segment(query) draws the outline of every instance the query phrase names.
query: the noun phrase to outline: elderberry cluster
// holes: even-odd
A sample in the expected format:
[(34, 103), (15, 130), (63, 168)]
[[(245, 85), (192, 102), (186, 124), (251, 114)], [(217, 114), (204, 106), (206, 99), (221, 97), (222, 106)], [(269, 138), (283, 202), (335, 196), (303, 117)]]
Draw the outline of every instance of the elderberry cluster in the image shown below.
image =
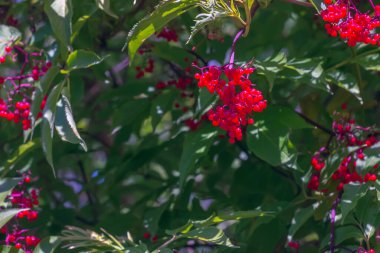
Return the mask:
[[(19, 70), (10, 70), (8, 75), (0, 76), (0, 91), (5, 90), (6, 97), (0, 98), (0, 118), (6, 119), (8, 121), (17, 124), (21, 123), (23, 130), (27, 130), (31, 128), (30, 110), (31, 106), (31, 96), (34, 90), (34, 82), (38, 81), (43, 76), (44, 76), (52, 65), (51, 62), (42, 59), (42, 52), (34, 52), (30, 53), (19, 46), (7, 47), (5, 49), (4, 53), (0, 58), (0, 63), (5, 63), (8, 59), (15, 64), (19, 58), (23, 58), (23, 63)], [(46, 98), (42, 103), (40, 109), (43, 110), (46, 100)], [(37, 117), (41, 117), (40, 113)]]
[(343, 0), (331, 1), (333, 0), (323, 0), (327, 7), (321, 13), (322, 19), (326, 22), (325, 26), (327, 33), (331, 36), (335, 37), (339, 35), (344, 40), (346, 40), (349, 46), (354, 46), (358, 43), (362, 43), (376, 45), (380, 46), (380, 34), (375, 29), (380, 27), (380, 5), (375, 6), (371, 0), (369, 0), (374, 12), (371, 15), (369, 12), (361, 13), (353, 1)]
[(22, 249), (26, 253), (32, 253), (34, 248), (37, 246), (40, 241), (40, 239), (34, 235), (30, 235), (30, 230), (24, 227), (25, 222), (32, 222), (38, 218), (38, 212), (34, 209), (39, 205), (38, 196), (38, 191), (35, 189), (28, 189), (27, 185), (31, 182), (30, 175), (24, 175), (23, 180), (13, 189), (11, 193), (7, 198), (11, 205), (11, 208), (26, 209), (28, 210), (21, 211), (11, 220), (0, 229), (0, 233), (5, 235), (5, 244), (13, 246), (18, 249)]
[(155, 36), (158, 38), (162, 38), (168, 41), (169, 42), (173, 41), (174, 42), (178, 42), (178, 36), (175, 30), (170, 29), (166, 27), (165, 27)]
[[(210, 93), (218, 95), (222, 103), (209, 111), (208, 114), (208, 118), (214, 126), (218, 126), (228, 133), (229, 141), (231, 143), (242, 140), (243, 133), (242, 131), (242, 127), (254, 123), (252, 116), (252, 112), (261, 112), (267, 107), (267, 102), (260, 91), (254, 88), (252, 83), (249, 79), (249, 75), (253, 73), (254, 69), (250, 68), (233, 67), (230, 65), (222, 67), (214, 67), (216, 66), (202, 68), (202, 74), (197, 73), (195, 77), (198, 81), (198, 86), (201, 88), (206, 87)], [(222, 77), (223, 73), (226, 78), (226, 80)]]
[[(364, 150), (379, 142), (375, 135), (373, 128), (369, 127), (363, 127), (356, 124), (355, 120), (351, 118), (347, 115), (337, 114), (337, 118), (333, 123), (333, 130), (337, 145), (337, 150), (344, 148), (345, 149), (350, 148), (354, 151), (348, 152), (340, 163), (337, 169), (332, 173), (330, 182), (338, 191), (342, 191), (345, 184), (352, 182), (361, 183), (376, 181), (378, 164), (369, 169), (367, 173), (363, 175), (358, 169), (358, 163), (364, 164), (367, 156), (364, 154)], [(322, 147), (319, 151), (315, 153), (311, 160), (311, 164), (314, 170), (314, 172), (308, 183), (308, 188), (315, 191), (328, 191), (328, 188), (320, 189), (321, 173), (326, 166), (326, 161), (330, 154), (330, 152), (327, 147)]]

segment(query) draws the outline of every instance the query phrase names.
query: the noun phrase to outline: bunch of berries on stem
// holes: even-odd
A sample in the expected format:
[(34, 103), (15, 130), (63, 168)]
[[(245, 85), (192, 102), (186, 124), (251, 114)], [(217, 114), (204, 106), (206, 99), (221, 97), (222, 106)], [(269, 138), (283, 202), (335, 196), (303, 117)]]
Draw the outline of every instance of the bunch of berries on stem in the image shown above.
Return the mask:
[[(367, 158), (364, 151), (378, 142), (375, 130), (371, 127), (363, 127), (357, 124), (353, 118), (348, 114), (337, 113), (332, 125), (334, 134), (331, 138), (335, 138), (337, 151), (343, 150), (344, 158), (340, 161), (339, 165), (327, 180), (326, 187), (332, 183), (337, 191), (342, 191), (345, 184), (353, 182), (359, 183), (363, 183), (376, 181), (378, 172), (377, 173), (378, 164), (374, 164), (369, 168), (359, 169), (359, 165), (364, 163)], [(308, 183), (308, 188), (314, 191), (328, 191), (328, 188), (321, 189), (321, 176), (326, 168), (326, 161), (331, 154), (329, 147), (322, 147), (319, 151), (314, 154), (311, 160), (311, 164), (314, 171)], [(366, 171), (366, 173), (362, 173), (362, 169)]]
[[(44, 76), (52, 65), (50, 62), (43, 59), (43, 52), (28, 52), (23, 47), (16, 45), (12, 47), (6, 47), (4, 53), (0, 58), (0, 64), (9, 61), (16, 64), (21, 57), (22, 61), (23, 61), (19, 69), (15, 70), (7, 70), (8, 75), (0, 75), (0, 91), (4, 91), (5, 97), (0, 97), (0, 118), (6, 119), (8, 121), (17, 124), (21, 123), (23, 130), (27, 130), (31, 128), (30, 109), (31, 111), (32, 94), (35, 88), (34, 83)], [(46, 98), (42, 103), (40, 109), (42, 110), (46, 102)], [(37, 116), (41, 117), (41, 113)]]
[(343, 40), (347, 41), (347, 44), (352, 47), (359, 43), (370, 44), (380, 46), (380, 34), (375, 30), (380, 27), (380, 5), (375, 5), (372, 0), (368, 0), (371, 7), (371, 10), (362, 13), (359, 9), (359, 2), (352, 0), (324, 0), (326, 7), (321, 13), (322, 19), (326, 22), (325, 27), (328, 34), (334, 37), (340, 36)]
[[(249, 67), (245, 68), (239, 67), (229, 64), (222, 67), (217, 67), (215, 66), (200, 68), (201, 72), (194, 75), (198, 82), (198, 86), (201, 88), (206, 87), (210, 93), (219, 95), (221, 103), (208, 111), (208, 118), (214, 126), (217, 126), (226, 131), (228, 135), (230, 144), (243, 139), (243, 127), (254, 122), (252, 115), (253, 112), (261, 112), (267, 107), (267, 102), (264, 98), (261, 91), (257, 90), (249, 79), (249, 75), (253, 73), (254, 69)], [(223, 79), (223, 74), (227, 78)]]
[(5, 244), (8, 245), (13, 246), (18, 249), (22, 249), (26, 253), (32, 253), (34, 248), (37, 246), (41, 239), (33, 235), (33, 231), (25, 227), (25, 222), (30, 223), (34, 221), (38, 218), (38, 213), (35, 209), (39, 204), (38, 195), (38, 191), (35, 189), (30, 189), (28, 186), (32, 180), (29, 174), (24, 174), (22, 181), (19, 182), (17, 186), (13, 189), (11, 193), (6, 199), (10, 202), (11, 208), (23, 209), (12, 219), (0, 229), (0, 232), (5, 235)]

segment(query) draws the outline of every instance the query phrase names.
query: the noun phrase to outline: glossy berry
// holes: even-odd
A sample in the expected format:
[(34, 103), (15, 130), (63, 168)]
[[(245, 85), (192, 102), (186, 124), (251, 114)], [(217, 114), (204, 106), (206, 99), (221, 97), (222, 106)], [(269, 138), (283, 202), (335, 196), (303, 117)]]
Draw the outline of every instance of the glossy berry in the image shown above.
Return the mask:
[(12, 48), (8, 46), (6, 48), (5, 46), (5, 51), (6, 53), (10, 53), (12, 50)]

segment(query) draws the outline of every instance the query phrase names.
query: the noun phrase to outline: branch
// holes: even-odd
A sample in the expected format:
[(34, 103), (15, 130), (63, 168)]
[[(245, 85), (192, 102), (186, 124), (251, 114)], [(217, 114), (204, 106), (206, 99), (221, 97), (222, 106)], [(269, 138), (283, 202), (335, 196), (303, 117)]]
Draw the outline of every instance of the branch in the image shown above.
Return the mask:
[(171, 243), (177, 239), (177, 235), (173, 235), (169, 240), (165, 242), (154, 251), (159, 251), (164, 248), (166, 247)]
[(299, 112), (295, 110), (294, 112), (296, 113), (305, 120), (305, 121), (321, 130), (326, 133), (330, 135), (333, 135), (334, 137), (335, 133), (333, 131), (321, 125), (313, 120), (309, 118), (305, 115), (300, 112)]

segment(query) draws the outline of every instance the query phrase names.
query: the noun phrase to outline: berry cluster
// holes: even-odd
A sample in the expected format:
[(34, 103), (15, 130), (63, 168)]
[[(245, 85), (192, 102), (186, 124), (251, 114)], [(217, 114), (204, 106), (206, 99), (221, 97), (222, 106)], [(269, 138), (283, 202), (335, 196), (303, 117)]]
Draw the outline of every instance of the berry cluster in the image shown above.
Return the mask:
[(367, 251), (361, 248), (358, 250), (358, 253), (376, 253), (376, 251), (372, 249), (371, 249)]
[(376, 32), (376, 28), (380, 27), (380, 5), (374, 5), (371, 0), (369, 0), (373, 10), (373, 14), (365, 13), (361, 13), (352, 1), (342, 0), (338, 0), (334, 2), (331, 0), (323, 0), (327, 7), (321, 13), (322, 19), (326, 22), (325, 26), (327, 33), (331, 36), (335, 37), (339, 35), (344, 40), (346, 40), (349, 46), (354, 46), (358, 43), (362, 43), (376, 45), (380, 46), (380, 34)]
[(143, 239), (148, 239), (149, 241), (149, 239), (154, 243), (156, 243), (158, 240), (158, 235), (156, 235), (152, 236), (149, 232), (145, 232), (143, 236), (145, 238)]
[(27, 253), (32, 253), (34, 248), (35, 248), (41, 240), (37, 237), (32, 235), (28, 235), (29, 229), (26, 229), (22, 224), (24, 219), (28, 222), (32, 222), (38, 218), (38, 212), (34, 208), (39, 205), (38, 197), (38, 193), (36, 189), (27, 189), (26, 185), (30, 183), (31, 181), (30, 175), (24, 175), (23, 180), (13, 189), (11, 193), (6, 199), (11, 203), (11, 208), (28, 209), (20, 212), (10, 221), (0, 229), (0, 233), (5, 234), (5, 244), (14, 246), (15, 248), (24, 250)]
[[(246, 126), (248, 124), (253, 124), (255, 120), (250, 116), (254, 112), (261, 112), (267, 107), (267, 102), (260, 91), (254, 88), (252, 83), (249, 79), (249, 75), (253, 73), (254, 69), (250, 68), (233, 67), (229, 65), (222, 67), (214, 67), (216, 66), (202, 68), (202, 74), (197, 73), (195, 77), (198, 81), (198, 86), (201, 88), (206, 87), (210, 93), (218, 95), (222, 103), (209, 111), (208, 114), (208, 118), (214, 126), (218, 126), (228, 133), (229, 141), (231, 143), (242, 140), (243, 133), (242, 130), (242, 126)], [(223, 79), (222, 74), (224, 74), (227, 80)]]
[[(21, 53), (24, 61), (19, 71), (12, 73), (8, 76), (0, 76), (0, 91), (4, 90), (7, 98), (0, 98), (0, 117), (16, 124), (21, 123), (23, 130), (28, 130), (31, 126), (30, 114), (31, 102), (31, 95), (34, 90), (34, 82), (39, 80), (43, 76), (44, 76), (52, 65), (51, 62), (41, 59), (43, 55), (42, 52), (34, 53), (36, 52), (29, 53), (19, 46), (12, 47), (6, 47), (5, 50), (4, 55), (0, 57), (0, 63), (5, 63), (9, 58), (13, 62), (17, 62), (18, 57)], [(46, 98), (41, 105), (41, 110), (43, 109), (46, 102)], [(40, 113), (38, 117), (42, 117)]]
[(169, 42), (173, 41), (174, 42), (178, 42), (178, 38), (177, 34), (175, 30), (172, 30), (166, 27), (165, 27), (155, 36), (158, 38), (162, 38), (168, 41)]
[[(335, 186), (337, 191), (342, 191), (345, 184), (347, 184), (351, 182), (364, 183), (372, 181), (376, 181), (378, 164), (369, 169), (367, 167), (367, 173), (361, 176), (361, 172), (358, 169), (358, 163), (363, 164), (366, 158), (366, 156), (363, 151), (378, 142), (373, 130), (371, 127), (363, 127), (356, 124), (355, 120), (346, 115), (337, 114), (338, 118), (333, 123), (333, 130), (337, 145), (337, 149), (352, 147), (354, 151), (349, 152), (340, 163), (338, 167), (331, 176), (332, 181), (330, 182)], [(324, 147), (315, 153), (311, 160), (311, 164), (314, 170), (314, 172), (310, 179), (308, 186), (309, 189), (316, 191), (320, 190), (320, 183), (321, 171), (326, 167), (325, 162), (330, 154), (329, 150), (325, 147)], [(328, 191), (324, 189), (320, 191)]]
[(294, 241), (290, 241), (289, 243), (288, 241), (288, 247), (295, 250), (295, 252), (298, 252), (298, 250), (300, 246), (300, 245), (299, 243)]
[(136, 66), (135, 68), (137, 72), (135, 77), (137, 78), (135, 79), (140, 79), (144, 77), (146, 73), (153, 73), (154, 69), (154, 63), (153, 59), (149, 58), (145, 67), (140, 66)]

